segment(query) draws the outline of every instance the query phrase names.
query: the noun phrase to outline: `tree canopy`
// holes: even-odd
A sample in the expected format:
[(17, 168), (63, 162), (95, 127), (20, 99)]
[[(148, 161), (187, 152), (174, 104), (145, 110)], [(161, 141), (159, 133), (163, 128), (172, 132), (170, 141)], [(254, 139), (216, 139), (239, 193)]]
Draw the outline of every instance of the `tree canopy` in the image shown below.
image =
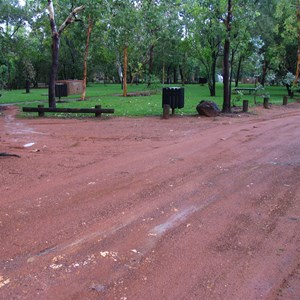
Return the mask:
[[(127, 81), (138, 83), (142, 81), (150, 85), (156, 82), (175, 83), (196, 83), (203, 78), (207, 78), (209, 95), (215, 95), (215, 85), (219, 76), (224, 76), (224, 54), (228, 56), (230, 83), (235, 79), (236, 85), (241, 78), (257, 76), (263, 85), (267, 83), (282, 83), (287, 73), (296, 74), (298, 44), (297, 1), (279, 0), (187, 0), (183, 1), (157, 0), (106, 0), (70, 1), (52, 1), (55, 8), (55, 19), (59, 32), (70, 13), (76, 8), (84, 4), (85, 9), (70, 27), (63, 27), (65, 34), (61, 35), (59, 63), (55, 79), (83, 79), (84, 59), (87, 64), (87, 77), (89, 81), (112, 82), (121, 82), (124, 75), (124, 46), (127, 46)], [(39, 82), (49, 83), (50, 79), (52, 34), (47, 7), (47, 1), (34, 1), (0, 0), (0, 86), (7, 88), (23, 88), (27, 79), (35, 85)], [(85, 53), (89, 18), (93, 21), (93, 33), (89, 42), (90, 46), (88, 55), (85, 60)], [(228, 26), (228, 11), (231, 14), (230, 31)], [(229, 53), (225, 53), (229, 42)]]

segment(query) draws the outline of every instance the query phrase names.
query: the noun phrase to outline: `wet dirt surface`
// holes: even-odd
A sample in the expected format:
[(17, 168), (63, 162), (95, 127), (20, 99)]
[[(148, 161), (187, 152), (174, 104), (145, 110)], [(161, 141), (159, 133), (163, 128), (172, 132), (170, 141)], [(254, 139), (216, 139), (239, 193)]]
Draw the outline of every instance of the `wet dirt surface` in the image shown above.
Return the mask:
[(0, 241), (0, 299), (231, 299), (300, 299), (300, 103), (294, 103), (284, 107), (274, 106), (268, 110), (258, 107), (250, 114), (209, 118), (194, 116), (176, 116), (167, 120), (157, 117), (135, 118), (121, 118), (117, 117), (74, 119), (42, 118), (22, 119), (16, 117), (16, 108), (12, 107), (0, 111), (1, 145), (0, 152), (17, 154), (22, 157), (0, 157)]

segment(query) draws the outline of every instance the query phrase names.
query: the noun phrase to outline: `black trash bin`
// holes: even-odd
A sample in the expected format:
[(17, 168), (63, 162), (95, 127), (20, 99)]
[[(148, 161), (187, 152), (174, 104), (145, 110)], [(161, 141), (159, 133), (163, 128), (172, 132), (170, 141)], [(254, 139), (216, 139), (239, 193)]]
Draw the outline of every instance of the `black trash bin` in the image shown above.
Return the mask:
[(162, 107), (164, 107), (164, 105), (169, 105), (172, 110), (172, 114), (174, 114), (175, 109), (178, 108), (180, 108), (179, 109), (184, 107), (184, 88), (182, 87), (166, 87), (168, 88), (163, 88), (162, 99)]
[(63, 83), (56, 83), (55, 86), (55, 96), (59, 98), (59, 101), (61, 97), (67, 97), (68, 95), (67, 84)]

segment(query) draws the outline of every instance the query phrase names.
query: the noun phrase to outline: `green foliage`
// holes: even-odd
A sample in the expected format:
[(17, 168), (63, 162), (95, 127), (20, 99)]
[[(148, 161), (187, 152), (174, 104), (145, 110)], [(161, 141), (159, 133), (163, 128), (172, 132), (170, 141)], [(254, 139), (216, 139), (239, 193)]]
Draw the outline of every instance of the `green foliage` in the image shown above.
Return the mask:
[(238, 106), (240, 102), (243, 98), (244, 94), (242, 91), (237, 91), (237, 93), (233, 95), (232, 100), (232, 106)]
[(33, 64), (32, 65), (31, 61), (25, 60), (22, 61), (23, 67), (23, 77), (28, 80), (31, 81), (35, 79), (36, 75), (36, 74)]
[(7, 82), (7, 78), (8, 70), (6, 65), (0, 65), (0, 90), (4, 88), (6, 86)]
[[(85, 49), (86, 33), (89, 15), (92, 19), (93, 24), (88, 63), (88, 80), (103, 79), (107, 82), (119, 82), (118, 67), (122, 68), (124, 43), (128, 43), (128, 76), (131, 80), (136, 73), (142, 82), (148, 79), (155, 85), (163, 79), (168, 82), (195, 81), (200, 77), (207, 77), (210, 89), (214, 83), (214, 73), (222, 73), (222, 60), (225, 31), (224, 20), (226, 12), (227, 0), (194, 0), (178, 1), (164, 0), (160, 1), (148, 0), (135, 1), (131, 0), (78, 0), (70, 1), (63, 0), (55, 2), (56, 23), (61, 24), (73, 7), (84, 4), (86, 8), (72, 28), (65, 31), (61, 41), (60, 56), (60, 66), (57, 79), (77, 78), (82, 80), (83, 58)], [(260, 75), (270, 80), (279, 82), (287, 72), (295, 73), (297, 50), (296, 2), (287, 0), (245, 0), (233, 0), (233, 21), (231, 31), (231, 64), (233, 77)], [(23, 88), (25, 78), (30, 77), (34, 83), (48, 81), (51, 57), (51, 37), (48, 17), (46, 9), (46, 1), (27, 0), (25, 6), (21, 7), (18, 0), (0, 0), (0, 60), (2, 85), (12, 88)], [(241, 62), (241, 68), (238, 73), (239, 62)]]
[(295, 75), (294, 75), (290, 72), (288, 72), (283, 79), (282, 83), (285, 85), (292, 85), (295, 79)]

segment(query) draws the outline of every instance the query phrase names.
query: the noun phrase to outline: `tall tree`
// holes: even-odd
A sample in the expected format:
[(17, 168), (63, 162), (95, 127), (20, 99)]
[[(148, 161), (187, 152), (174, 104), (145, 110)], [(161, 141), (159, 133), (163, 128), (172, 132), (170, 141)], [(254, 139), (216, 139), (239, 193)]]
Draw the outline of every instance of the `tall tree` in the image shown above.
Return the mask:
[(52, 60), (50, 77), (49, 84), (49, 93), (48, 97), (49, 103), (49, 107), (56, 107), (55, 92), (55, 82), (57, 78), (57, 74), (59, 62), (59, 52), (60, 42), (61, 36), (64, 30), (72, 23), (76, 21), (76, 15), (80, 12), (86, 7), (80, 6), (73, 9), (65, 20), (57, 30), (55, 19), (55, 13), (53, 3), (54, 1), (48, 0), (48, 9), (50, 25), (52, 37)]
[[(123, 84), (122, 86), (123, 90), (123, 96), (127, 97), (127, 64), (129, 64), (130, 59), (132, 50), (136, 45), (135, 40), (136, 38), (135, 31), (138, 30), (138, 17), (136, 7), (137, 3), (132, 0), (120, 0), (116, 1), (112, 1), (109, 5), (110, 15), (109, 25), (108, 25), (111, 43), (111, 46), (115, 49), (112, 49), (116, 54), (115, 64), (119, 75), (119, 77)], [(123, 71), (122, 68), (122, 61), (123, 63)], [(121, 56), (123, 58), (121, 61)]]
[(298, 0), (296, 0), (296, 8), (297, 22), (297, 26), (298, 42), (297, 57), (296, 72), (294, 84), (296, 85), (298, 82), (300, 70), (300, 1)]
[(261, 69), (260, 82), (263, 86), (265, 84), (267, 76), (270, 70), (274, 70), (278, 69), (281, 54), (280, 51), (280, 36), (277, 30), (276, 10), (277, 0), (256, 0), (257, 9), (259, 13), (256, 19), (256, 25), (253, 29), (253, 35), (258, 37), (263, 42), (259, 50), (259, 54), (261, 57)]
[(89, 14), (88, 22), (87, 37), (85, 50), (84, 59), (83, 78), (83, 89), (81, 97), (81, 100), (85, 100), (86, 95), (87, 77), (87, 63), (89, 52), (90, 39), (93, 25), (93, 22), (90, 15)]
[(230, 43), (231, 37), (232, 15), (232, 2), (233, 1), (229, 0), (227, 2), (227, 14), (226, 18), (224, 22), (226, 29), (226, 33), (224, 45), (223, 62), (223, 112), (231, 112), (231, 101), (230, 80), (230, 63), (229, 59), (230, 55)]
[(223, 42), (225, 32), (221, 22), (224, 11), (222, 1), (212, 0), (213, 1), (205, 0), (201, 0), (199, 1), (193, 1), (193, 6), (187, 5), (186, 11), (190, 16), (191, 20), (190, 24), (191, 28), (190, 30), (193, 38), (195, 56), (199, 59), (205, 71), (205, 75), (208, 81), (208, 85), (210, 96), (216, 96), (216, 82), (217, 62), (220, 55), (222, 42)]
[(26, 51), (31, 45), (26, 46), (25, 39), (26, 41), (26, 31), (24, 27), (27, 25), (31, 17), (24, 8), (20, 6), (19, 1), (13, 0), (1, 0), (0, 4), (0, 70), (1, 75), (0, 82), (1, 80), (0, 86), (8, 88), (16, 88), (25, 83), (20, 74), (23, 74), (21, 66), (27, 58), (28, 63), (26, 66), (32, 65), (29, 57), (25, 55), (30, 51)]

